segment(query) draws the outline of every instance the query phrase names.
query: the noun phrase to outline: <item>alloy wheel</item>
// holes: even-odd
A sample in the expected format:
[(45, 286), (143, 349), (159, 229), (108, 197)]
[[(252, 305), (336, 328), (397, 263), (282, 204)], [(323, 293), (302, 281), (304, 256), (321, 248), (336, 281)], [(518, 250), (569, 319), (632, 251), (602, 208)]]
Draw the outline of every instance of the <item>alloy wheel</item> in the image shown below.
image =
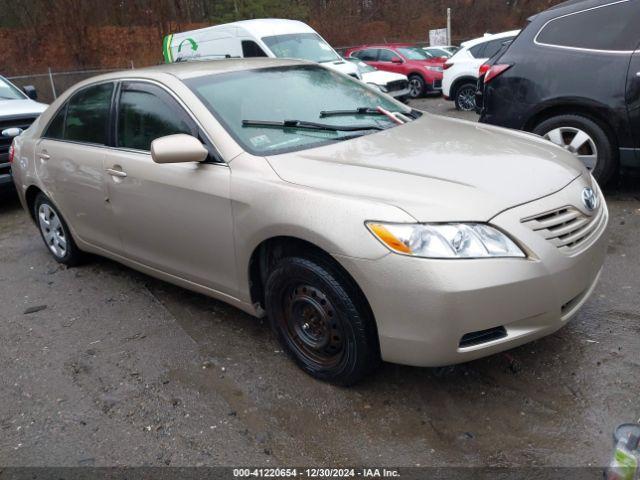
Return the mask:
[(475, 110), (475, 95), (476, 91), (475, 87), (469, 86), (463, 86), (458, 93), (458, 104), (462, 111), (471, 111)]
[(40, 205), (38, 212), (38, 223), (45, 242), (54, 256), (60, 259), (65, 257), (67, 253), (67, 239), (59, 217), (51, 207), (45, 203)]
[(420, 96), (422, 92), (422, 87), (423, 89), (422, 83), (419, 79), (415, 78), (413, 78), (409, 80), (409, 93), (412, 98), (416, 98)]
[(552, 130), (545, 134), (544, 138), (565, 149), (576, 156), (585, 166), (589, 170), (595, 169), (598, 161), (598, 149), (592, 137), (584, 131), (580, 129), (572, 127), (560, 127)]

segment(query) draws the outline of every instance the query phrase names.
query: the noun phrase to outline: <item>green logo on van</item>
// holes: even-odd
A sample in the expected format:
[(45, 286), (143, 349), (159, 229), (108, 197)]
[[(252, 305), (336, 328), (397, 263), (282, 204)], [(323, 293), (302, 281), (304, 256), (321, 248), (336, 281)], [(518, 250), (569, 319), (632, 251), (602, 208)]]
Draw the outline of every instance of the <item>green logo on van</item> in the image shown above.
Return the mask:
[(189, 43), (192, 51), (197, 51), (198, 47), (198, 45), (196, 41), (191, 38), (186, 38), (179, 44), (178, 49), (178, 53), (180, 53), (184, 44)]

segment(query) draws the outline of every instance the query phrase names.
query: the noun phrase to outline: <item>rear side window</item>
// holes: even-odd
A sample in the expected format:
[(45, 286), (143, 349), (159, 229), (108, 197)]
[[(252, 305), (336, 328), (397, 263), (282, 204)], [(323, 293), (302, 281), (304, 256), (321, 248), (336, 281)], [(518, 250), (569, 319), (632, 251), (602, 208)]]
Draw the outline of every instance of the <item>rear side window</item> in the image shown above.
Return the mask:
[(146, 151), (150, 151), (151, 142), (158, 138), (169, 135), (182, 133), (197, 136), (197, 129), (186, 113), (174, 99), (160, 88), (153, 85), (141, 83), (129, 83), (123, 85), (120, 96), (118, 113), (117, 140), (117, 147)]
[(640, 29), (638, 25), (640, 21), (640, 9), (637, 4), (637, 0), (627, 0), (622, 2), (612, 3), (556, 18), (548, 22), (537, 35), (536, 42), (545, 45), (607, 51), (634, 51), (640, 42)]
[(378, 53), (379, 52), (375, 49), (364, 49), (366, 50), (361, 50), (354, 53), (350, 56), (358, 58), (364, 61), (377, 61)]
[(484, 58), (486, 57), (483, 55), (487, 42), (486, 42), (474, 46), (469, 49), (469, 52), (475, 59)]
[(266, 53), (262, 49), (256, 42), (249, 40), (245, 40), (241, 41), (243, 53), (243, 57), (247, 58), (254, 57), (267, 57)]
[(76, 94), (68, 101), (64, 131), (64, 139), (78, 142), (102, 145), (107, 145), (108, 122), (112, 95), (114, 87), (112, 83), (108, 83), (86, 88)]

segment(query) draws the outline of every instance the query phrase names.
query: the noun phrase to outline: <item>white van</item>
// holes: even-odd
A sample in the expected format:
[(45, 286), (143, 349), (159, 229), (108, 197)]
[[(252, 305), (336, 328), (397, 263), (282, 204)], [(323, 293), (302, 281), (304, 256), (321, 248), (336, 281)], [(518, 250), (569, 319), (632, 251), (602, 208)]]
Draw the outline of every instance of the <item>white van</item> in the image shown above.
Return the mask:
[(257, 57), (292, 58), (308, 60), (320, 63), (340, 72), (360, 78), (357, 67), (353, 64), (344, 60), (318, 33), (305, 23), (299, 21), (282, 19), (256, 19), (230, 23), (169, 35), (163, 41), (163, 51), (165, 62), (170, 63), (187, 60)]

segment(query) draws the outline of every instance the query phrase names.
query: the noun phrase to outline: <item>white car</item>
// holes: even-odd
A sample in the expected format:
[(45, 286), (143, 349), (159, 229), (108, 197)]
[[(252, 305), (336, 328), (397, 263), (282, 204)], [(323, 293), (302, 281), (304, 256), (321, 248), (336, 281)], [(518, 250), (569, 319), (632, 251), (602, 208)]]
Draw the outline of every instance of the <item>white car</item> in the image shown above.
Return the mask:
[(357, 68), (345, 60), (310, 26), (300, 21), (284, 19), (251, 19), (167, 35), (163, 42), (163, 54), (166, 63), (199, 60), (206, 60), (230, 58), (268, 57), (275, 58), (295, 58), (320, 63), (337, 71), (359, 79)]
[(407, 76), (397, 73), (379, 70), (356, 58), (345, 59), (355, 65), (358, 69), (362, 81), (399, 100), (404, 101), (409, 95), (409, 82)]
[(443, 94), (445, 99), (454, 101), (457, 109), (464, 111), (475, 111), (475, 95), (480, 66), (499, 51), (505, 42), (512, 41), (521, 31), (515, 30), (497, 34), (487, 34), (483, 37), (468, 41), (463, 43), (460, 50), (445, 62), (443, 77)]

